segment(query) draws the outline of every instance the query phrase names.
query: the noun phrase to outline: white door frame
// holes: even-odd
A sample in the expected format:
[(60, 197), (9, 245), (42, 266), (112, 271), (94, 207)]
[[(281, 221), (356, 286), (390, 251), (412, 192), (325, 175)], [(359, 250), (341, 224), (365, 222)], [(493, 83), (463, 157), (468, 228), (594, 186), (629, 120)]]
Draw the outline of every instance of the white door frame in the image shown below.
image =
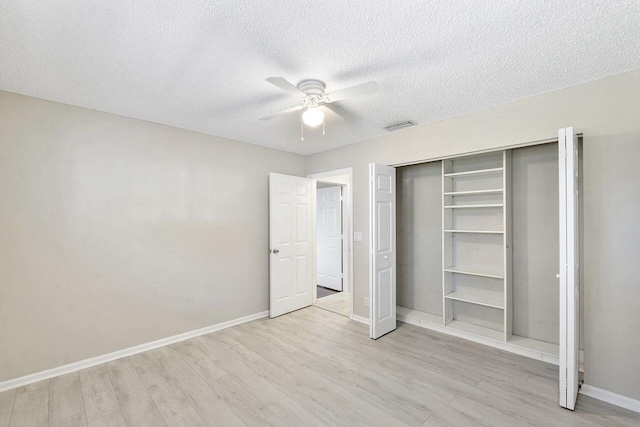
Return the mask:
[[(323, 172), (307, 175), (307, 178), (313, 179), (313, 228), (316, 229), (316, 195), (317, 181), (334, 184), (341, 185), (343, 189), (343, 225), (344, 229), (343, 250), (343, 290), (350, 292), (350, 301), (349, 318), (353, 320), (354, 293), (353, 295), (353, 193), (352, 189), (353, 175), (353, 169), (351, 167), (342, 169)], [(314, 233), (312, 246), (313, 256), (313, 261), (312, 265), (313, 273), (313, 278), (317, 277), (317, 237)], [(313, 297), (313, 304), (317, 299), (317, 286), (314, 285), (312, 293)]]
[[(318, 238), (318, 274), (316, 284), (339, 292), (348, 291), (345, 287), (344, 268), (344, 249), (346, 236), (343, 224), (344, 212), (344, 196), (345, 190), (342, 185), (317, 180), (316, 193), (316, 235)], [(335, 234), (331, 236), (327, 236), (327, 227), (331, 219), (326, 214), (328, 205), (337, 210), (337, 216), (330, 216), (334, 222), (332, 225)], [(328, 251), (321, 255), (320, 246), (325, 245), (325, 249), (329, 249), (329, 241), (333, 242), (330, 246), (338, 250)], [(327, 271), (320, 272), (320, 261), (322, 257), (326, 262)], [(324, 199), (321, 203), (322, 195), (328, 195), (331, 199)], [(322, 223), (318, 220), (324, 215), (324, 220)]]

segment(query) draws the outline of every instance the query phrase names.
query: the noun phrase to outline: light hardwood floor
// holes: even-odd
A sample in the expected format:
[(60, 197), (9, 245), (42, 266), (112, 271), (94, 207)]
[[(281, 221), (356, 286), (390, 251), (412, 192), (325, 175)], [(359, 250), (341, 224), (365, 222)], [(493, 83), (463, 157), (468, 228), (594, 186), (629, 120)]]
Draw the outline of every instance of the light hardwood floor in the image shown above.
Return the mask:
[(557, 406), (557, 367), (402, 323), (397, 330), (376, 341), (368, 339), (368, 327), (331, 312), (312, 307), (270, 320), (260, 320), (31, 385), (0, 393), (0, 427), (11, 426), (254, 426), (270, 425), (287, 426), (510, 426), (531, 425), (554, 426), (640, 426), (640, 415), (583, 396), (579, 397), (577, 410), (573, 413)]

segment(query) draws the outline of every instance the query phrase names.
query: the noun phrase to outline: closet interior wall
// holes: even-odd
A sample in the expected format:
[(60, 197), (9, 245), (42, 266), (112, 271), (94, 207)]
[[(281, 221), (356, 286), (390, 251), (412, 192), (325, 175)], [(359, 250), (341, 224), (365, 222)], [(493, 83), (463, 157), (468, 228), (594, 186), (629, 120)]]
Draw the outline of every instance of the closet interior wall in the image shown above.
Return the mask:
[(559, 310), (558, 281), (555, 276), (559, 271), (558, 242), (559, 236), (558, 195), (558, 147), (555, 143), (512, 150), (513, 267), (513, 295), (514, 301), (513, 322), (513, 334), (555, 344), (559, 343)]
[(442, 264), (441, 241), (441, 223), (442, 209), (439, 201), (441, 197), (441, 162), (439, 161), (397, 168), (396, 182), (397, 190), (397, 222), (396, 226), (397, 264), (397, 305), (409, 308), (442, 318), (442, 299), (441, 268)]

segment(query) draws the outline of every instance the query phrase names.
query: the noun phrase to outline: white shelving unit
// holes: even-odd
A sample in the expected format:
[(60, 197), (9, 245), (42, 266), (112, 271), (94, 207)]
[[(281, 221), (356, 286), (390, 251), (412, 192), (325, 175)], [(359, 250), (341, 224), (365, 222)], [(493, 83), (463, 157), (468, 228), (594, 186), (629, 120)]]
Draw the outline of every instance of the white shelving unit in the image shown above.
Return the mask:
[[(442, 210), (443, 232), (442, 238), (443, 264), (443, 325), (452, 328), (506, 343), (512, 333), (512, 324), (507, 313), (511, 305), (511, 234), (510, 230), (511, 222), (510, 189), (511, 151), (505, 151), (483, 156), (478, 163), (489, 167), (475, 169), (473, 160), (468, 158), (443, 160), (442, 165)], [(486, 258), (485, 254), (491, 254), (491, 259)], [(487, 262), (492, 266), (487, 268)]]

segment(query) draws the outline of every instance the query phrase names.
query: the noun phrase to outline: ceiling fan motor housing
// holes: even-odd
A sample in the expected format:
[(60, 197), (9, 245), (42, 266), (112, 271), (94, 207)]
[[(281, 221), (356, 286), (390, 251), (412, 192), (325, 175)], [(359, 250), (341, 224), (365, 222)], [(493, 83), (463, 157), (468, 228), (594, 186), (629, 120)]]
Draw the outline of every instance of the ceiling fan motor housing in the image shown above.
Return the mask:
[(325, 86), (323, 82), (316, 80), (311, 79), (309, 80), (304, 80), (298, 85), (298, 89), (304, 93), (308, 96), (318, 97), (320, 99), (324, 98), (325, 90)]

